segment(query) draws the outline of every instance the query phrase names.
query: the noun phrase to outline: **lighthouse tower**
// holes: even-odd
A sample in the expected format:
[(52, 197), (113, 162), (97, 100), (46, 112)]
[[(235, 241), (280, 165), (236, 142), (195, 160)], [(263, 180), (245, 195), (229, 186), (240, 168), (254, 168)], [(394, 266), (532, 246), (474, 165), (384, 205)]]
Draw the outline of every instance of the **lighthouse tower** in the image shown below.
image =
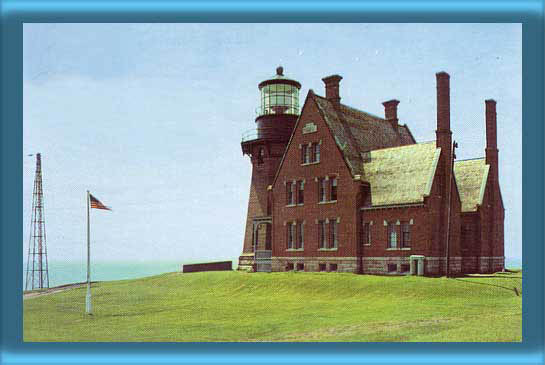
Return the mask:
[(244, 135), (241, 144), (243, 154), (249, 155), (252, 165), (252, 174), (245, 232), (242, 254), (239, 259), (239, 270), (260, 271), (270, 271), (272, 215), (269, 187), (272, 183), (299, 115), (299, 92), (301, 87), (300, 83), (284, 76), (283, 69), (280, 65), (276, 70), (276, 75), (269, 79), (262, 81), (258, 86), (260, 93), (260, 106), (257, 110), (257, 116), (255, 120), (258, 129)]

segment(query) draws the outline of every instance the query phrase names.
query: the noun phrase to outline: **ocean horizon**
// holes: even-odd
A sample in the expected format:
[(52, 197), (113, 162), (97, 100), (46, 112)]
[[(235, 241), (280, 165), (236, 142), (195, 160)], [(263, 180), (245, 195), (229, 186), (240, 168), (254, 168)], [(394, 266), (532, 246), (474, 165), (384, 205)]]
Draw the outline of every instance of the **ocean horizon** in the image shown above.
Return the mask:
[[(91, 264), (91, 277), (92, 281), (108, 281), (134, 279), (166, 273), (181, 271), (182, 265), (203, 262), (226, 261), (230, 259), (219, 259), (215, 260), (193, 260), (184, 262), (172, 261), (140, 262), (112, 261), (96, 262)], [(49, 263), (49, 286), (54, 287), (68, 284), (86, 282), (86, 262), (62, 261), (53, 261)], [(522, 268), (522, 258), (506, 258), (506, 268), (518, 269)], [(26, 262), (23, 271), (23, 287), (26, 282)], [(232, 258), (233, 269), (236, 269), (238, 263), (237, 258)]]
[[(108, 281), (134, 279), (172, 272), (177, 272), (181, 271), (182, 265), (203, 262), (226, 261), (231, 259), (219, 259), (213, 260), (169, 261), (142, 262), (142, 261), (131, 262), (123, 261), (102, 261), (91, 263), (91, 281)], [(68, 284), (86, 282), (86, 262), (72, 261), (51, 261), (48, 263), (49, 273), (49, 287), (54, 287)], [(23, 270), (23, 289), (26, 284), (26, 261)], [(236, 268), (238, 261), (233, 260), (233, 268)]]

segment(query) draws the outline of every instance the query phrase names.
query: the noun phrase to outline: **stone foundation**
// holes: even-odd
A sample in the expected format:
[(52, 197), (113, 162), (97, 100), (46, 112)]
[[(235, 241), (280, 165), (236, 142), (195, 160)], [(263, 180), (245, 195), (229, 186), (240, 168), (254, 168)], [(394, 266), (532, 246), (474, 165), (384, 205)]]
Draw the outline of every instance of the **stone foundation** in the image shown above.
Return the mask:
[(497, 272), (504, 271), (505, 267), (505, 257), (503, 256), (499, 257), (492, 257), (492, 268), (493, 272)]
[(246, 253), (240, 256), (239, 257), (239, 261), (237, 270), (240, 271), (247, 271), (251, 272), (254, 271), (254, 263), (255, 265), (254, 253)]
[[(275, 272), (289, 271), (293, 270), (298, 271), (317, 272), (321, 271), (332, 272), (342, 272), (357, 273), (358, 269), (357, 261), (357, 257), (272, 257), (272, 271)], [(301, 265), (303, 265), (303, 270), (301, 270)]]
[[(382, 275), (389, 274), (396, 275), (403, 274), (408, 274), (410, 266), (409, 257), (363, 257), (363, 274), (378, 274)], [(395, 270), (390, 270), (394, 267), (388, 265), (395, 265)]]
[(462, 260), (462, 271), (464, 274), (477, 273), (478, 271), (478, 257), (474, 256), (470, 256), (472, 257), (463, 257)]
[(479, 273), (493, 273), (505, 270), (504, 269), (505, 261), (505, 257), (501, 256), (501, 257), (484, 257), (478, 257), (478, 263)]
[[(297, 271), (316, 272), (323, 271), (332, 272), (330, 271), (357, 273), (359, 272), (358, 257), (272, 257), (272, 272)], [(504, 267), (504, 257), (449, 257), (450, 274), (455, 275), (478, 272), (483, 273), (488, 273), (502, 271)], [(410, 261), (409, 257), (363, 257), (362, 263), (363, 267), (363, 274), (388, 275), (410, 275)], [(429, 276), (438, 276), (446, 274), (446, 257), (424, 257), (424, 275)], [(239, 259), (239, 270), (242, 261)]]
[[(437, 276), (440, 275), (446, 275), (446, 266), (447, 266), (445, 257), (425, 257), (425, 275)], [(450, 271), (449, 269), (450, 274), (454, 275), (458, 275), (462, 274), (462, 264), (463, 260), (462, 257), (450, 257), (449, 260)]]

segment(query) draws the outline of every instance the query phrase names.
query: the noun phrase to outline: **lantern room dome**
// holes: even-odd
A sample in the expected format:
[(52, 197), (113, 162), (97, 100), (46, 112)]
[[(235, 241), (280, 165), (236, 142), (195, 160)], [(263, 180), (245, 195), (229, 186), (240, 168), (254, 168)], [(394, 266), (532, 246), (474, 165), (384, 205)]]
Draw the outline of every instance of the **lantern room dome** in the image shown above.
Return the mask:
[(276, 70), (276, 74), (269, 79), (262, 81), (258, 86), (261, 98), (261, 104), (257, 111), (258, 116), (273, 114), (284, 114), (299, 115), (299, 92), (301, 85), (298, 81), (285, 77), (283, 73), (283, 67), (279, 66)]

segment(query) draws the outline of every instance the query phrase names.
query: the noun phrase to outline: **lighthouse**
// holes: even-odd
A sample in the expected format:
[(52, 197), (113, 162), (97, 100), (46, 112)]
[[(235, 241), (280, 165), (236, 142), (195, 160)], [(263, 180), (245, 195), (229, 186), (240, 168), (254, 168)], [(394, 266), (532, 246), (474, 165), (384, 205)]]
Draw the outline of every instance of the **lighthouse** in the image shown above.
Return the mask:
[(271, 238), (272, 222), (272, 207), (270, 187), (273, 181), (300, 112), (299, 107), (299, 92), (301, 87), (300, 83), (285, 76), (283, 68), (279, 65), (274, 76), (258, 84), (260, 102), (256, 112), (256, 128), (243, 136), (241, 146), (243, 155), (249, 156), (252, 166), (252, 174), (242, 254), (239, 258), (239, 270), (258, 271), (270, 271), (270, 262), (272, 246)]

